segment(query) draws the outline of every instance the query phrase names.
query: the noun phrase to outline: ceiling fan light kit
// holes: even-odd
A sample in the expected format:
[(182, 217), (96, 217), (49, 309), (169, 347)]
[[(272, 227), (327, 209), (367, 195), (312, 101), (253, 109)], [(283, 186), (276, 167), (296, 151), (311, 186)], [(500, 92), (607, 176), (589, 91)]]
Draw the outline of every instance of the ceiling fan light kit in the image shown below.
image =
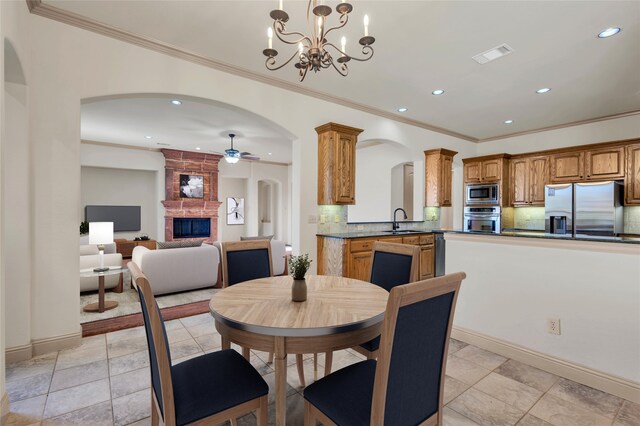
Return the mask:
[[(349, 73), (347, 63), (352, 60), (363, 62), (372, 58), (374, 51), (371, 45), (375, 42), (375, 38), (369, 35), (369, 20), (366, 14), (364, 18), (364, 36), (360, 38), (359, 43), (362, 47), (363, 57), (359, 58), (346, 54), (346, 37), (341, 37), (341, 48), (328, 41), (326, 37), (330, 32), (343, 28), (348, 22), (349, 14), (353, 9), (352, 5), (344, 1), (338, 4), (335, 9), (339, 16), (339, 22), (337, 26), (326, 29), (326, 19), (332, 12), (331, 7), (321, 4), (316, 0), (309, 0), (307, 10), (307, 21), (313, 33), (308, 36), (299, 32), (287, 32), (286, 24), (289, 20), (289, 15), (283, 10), (283, 0), (279, 0), (279, 8), (270, 12), (270, 16), (273, 20), (273, 27), (268, 29), (268, 48), (262, 51), (267, 58), (265, 64), (266, 68), (273, 71), (280, 69), (295, 60), (294, 66), (299, 70), (300, 81), (304, 80), (309, 70), (317, 72), (324, 68), (333, 67), (340, 75), (345, 76)], [(277, 50), (273, 48), (273, 36), (274, 32), (279, 40), (288, 45), (296, 45), (297, 49), (288, 60), (278, 66), (276, 62)], [(333, 51), (339, 56), (335, 61), (329, 50)]]
[(233, 139), (235, 136), (235, 134), (229, 134), (229, 136), (231, 140), (231, 145), (229, 149), (225, 150), (224, 157), (226, 161), (227, 162), (231, 164), (237, 163), (239, 161), (240, 157), (240, 151), (237, 150), (233, 148)]

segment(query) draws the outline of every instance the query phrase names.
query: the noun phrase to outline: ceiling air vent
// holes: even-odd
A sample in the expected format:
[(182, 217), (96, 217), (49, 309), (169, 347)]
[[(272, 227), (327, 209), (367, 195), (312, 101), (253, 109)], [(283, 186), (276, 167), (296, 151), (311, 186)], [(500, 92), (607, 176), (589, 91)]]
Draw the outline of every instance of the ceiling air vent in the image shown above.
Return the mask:
[(474, 56), (471, 58), (480, 64), (485, 64), (494, 60), (512, 53), (514, 49), (505, 43)]

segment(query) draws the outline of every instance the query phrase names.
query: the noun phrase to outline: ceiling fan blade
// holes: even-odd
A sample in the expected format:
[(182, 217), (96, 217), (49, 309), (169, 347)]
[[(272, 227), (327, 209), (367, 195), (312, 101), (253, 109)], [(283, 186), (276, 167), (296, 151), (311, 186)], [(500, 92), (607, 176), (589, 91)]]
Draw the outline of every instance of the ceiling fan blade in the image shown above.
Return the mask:
[(242, 159), (248, 160), (259, 161), (260, 159), (260, 157), (252, 154), (249, 152), (243, 152), (240, 154)]

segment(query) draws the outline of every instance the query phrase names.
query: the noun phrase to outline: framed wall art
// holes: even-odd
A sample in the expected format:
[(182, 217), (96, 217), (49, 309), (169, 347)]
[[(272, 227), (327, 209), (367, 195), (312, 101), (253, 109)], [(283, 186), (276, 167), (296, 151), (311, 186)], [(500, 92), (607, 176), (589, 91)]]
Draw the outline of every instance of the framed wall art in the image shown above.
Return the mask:
[(204, 176), (180, 174), (180, 198), (204, 198)]
[(244, 212), (244, 198), (236, 197), (227, 197), (227, 225), (242, 225), (245, 223)]

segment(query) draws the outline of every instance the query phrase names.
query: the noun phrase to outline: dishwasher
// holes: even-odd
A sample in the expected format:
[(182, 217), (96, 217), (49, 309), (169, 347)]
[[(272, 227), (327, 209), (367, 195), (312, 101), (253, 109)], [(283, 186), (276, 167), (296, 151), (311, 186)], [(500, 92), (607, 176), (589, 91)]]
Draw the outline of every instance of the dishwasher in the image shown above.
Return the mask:
[(436, 277), (445, 275), (445, 244), (444, 233), (440, 232), (434, 233), (435, 241), (435, 275)]

